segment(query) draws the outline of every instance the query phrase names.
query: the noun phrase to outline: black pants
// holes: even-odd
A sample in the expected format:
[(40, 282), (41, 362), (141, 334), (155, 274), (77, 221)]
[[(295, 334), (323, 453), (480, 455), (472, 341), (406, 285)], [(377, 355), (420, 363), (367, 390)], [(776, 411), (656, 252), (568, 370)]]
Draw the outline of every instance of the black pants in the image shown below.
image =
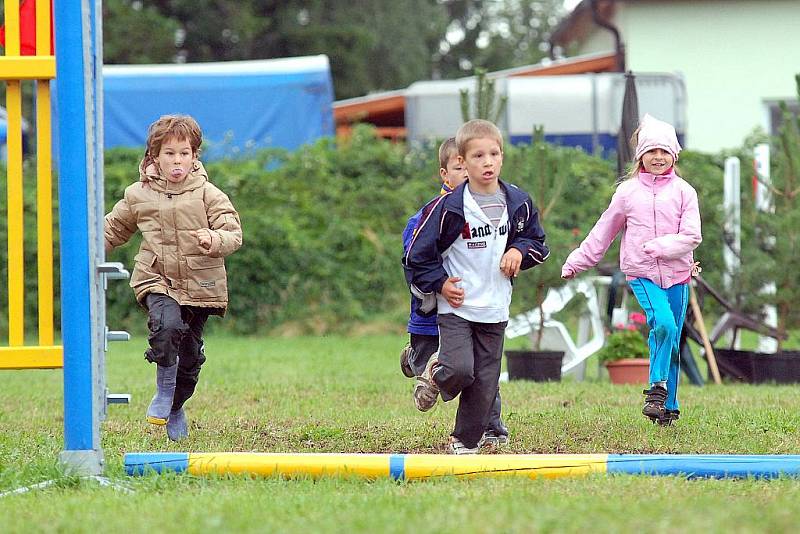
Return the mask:
[[(429, 358), (439, 349), (439, 336), (410, 333), (410, 342), (413, 350), (409, 358), (409, 363), (415, 375), (420, 376), (428, 362)], [(508, 430), (501, 418), (501, 411), (502, 407), (499, 386), (491, 410), (489, 420), (486, 430), (490, 430), (498, 434), (508, 436)]]
[(211, 310), (210, 309), (179, 305), (174, 299), (166, 295), (151, 293), (145, 299), (149, 317), (148, 326), (150, 333), (148, 339), (150, 347), (145, 353), (145, 357), (148, 361), (164, 366), (171, 366), (178, 362), (176, 386), (172, 410), (177, 410), (192, 396), (198, 382), (201, 367), (206, 360), (202, 336), (203, 330)]
[(439, 348), (439, 335), (434, 335), (416, 334), (410, 333), (410, 342), (412, 351), (409, 357), (409, 364), (415, 375), (421, 376), (430, 358)]
[(468, 321), (454, 314), (440, 314), (438, 318), (440, 336), (439, 367), (433, 375), (434, 380), (440, 388), (442, 399), (446, 402), (460, 395), (455, 425), (452, 435), (462, 441), (466, 447), (475, 448), (488, 425), (493, 407), (498, 396), (501, 359), (505, 330), (507, 322), (495, 323), (480, 323)]

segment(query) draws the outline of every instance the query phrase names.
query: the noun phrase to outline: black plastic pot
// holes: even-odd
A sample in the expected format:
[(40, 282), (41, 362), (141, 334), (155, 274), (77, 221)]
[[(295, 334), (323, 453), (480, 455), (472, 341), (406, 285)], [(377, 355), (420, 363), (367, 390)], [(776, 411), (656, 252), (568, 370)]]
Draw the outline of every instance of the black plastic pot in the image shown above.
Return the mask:
[(564, 351), (521, 351), (509, 350), (505, 351), (509, 378), (511, 380), (556, 381), (560, 381), (561, 377), (561, 370)]
[(744, 351), (728, 349), (715, 349), (714, 351), (721, 376), (749, 383), (764, 383), (768, 382), (781, 383), (800, 383), (800, 352), (794, 351), (785, 351), (774, 354), (766, 354), (749, 351)]

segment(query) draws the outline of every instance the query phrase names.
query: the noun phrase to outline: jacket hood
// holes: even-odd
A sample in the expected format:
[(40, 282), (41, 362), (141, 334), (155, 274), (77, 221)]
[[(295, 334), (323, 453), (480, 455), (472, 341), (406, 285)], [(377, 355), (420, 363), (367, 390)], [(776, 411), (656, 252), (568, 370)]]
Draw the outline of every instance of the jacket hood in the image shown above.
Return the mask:
[(181, 183), (174, 183), (161, 176), (152, 159), (148, 158), (144, 158), (139, 165), (140, 181), (146, 183), (152, 188), (157, 191), (175, 193), (177, 194), (196, 189), (202, 186), (208, 179), (207, 173), (202, 163), (198, 160), (194, 161), (192, 169), (187, 177)]

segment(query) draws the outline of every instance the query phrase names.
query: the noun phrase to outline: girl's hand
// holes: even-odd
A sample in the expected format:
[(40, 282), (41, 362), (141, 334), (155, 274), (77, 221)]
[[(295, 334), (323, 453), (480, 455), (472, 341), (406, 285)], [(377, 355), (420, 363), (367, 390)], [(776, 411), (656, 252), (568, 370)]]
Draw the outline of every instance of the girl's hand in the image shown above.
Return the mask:
[(562, 267), (562, 269), (561, 278), (567, 280), (573, 279), (575, 277), (575, 273), (570, 269), (566, 267)]
[(463, 304), (464, 296), (464, 290), (456, 285), (461, 281), (461, 277), (450, 277), (444, 283), (441, 290), (441, 294), (453, 308), (458, 308)]
[(522, 260), (522, 253), (516, 248), (512, 247), (502, 256), (500, 264), (500, 269), (506, 277), (510, 278), (512, 277), (516, 277), (519, 273)]

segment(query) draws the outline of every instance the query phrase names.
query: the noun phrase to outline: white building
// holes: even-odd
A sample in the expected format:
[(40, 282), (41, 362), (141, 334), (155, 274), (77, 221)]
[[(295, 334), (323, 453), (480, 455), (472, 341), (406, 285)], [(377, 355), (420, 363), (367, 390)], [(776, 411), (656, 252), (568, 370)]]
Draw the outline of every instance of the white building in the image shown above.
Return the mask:
[[(552, 42), (572, 55), (619, 51), (623, 68), (637, 72), (675, 72), (684, 76), (687, 95), (687, 121), (686, 144), (692, 149), (712, 152), (740, 146), (747, 135), (757, 127), (773, 133), (779, 119), (778, 104), (782, 99), (797, 108), (796, 74), (800, 73), (800, 0), (583, 0), (553, 33)], [(614, 30), (618, 32), (621, 47), (617, 46)]]

